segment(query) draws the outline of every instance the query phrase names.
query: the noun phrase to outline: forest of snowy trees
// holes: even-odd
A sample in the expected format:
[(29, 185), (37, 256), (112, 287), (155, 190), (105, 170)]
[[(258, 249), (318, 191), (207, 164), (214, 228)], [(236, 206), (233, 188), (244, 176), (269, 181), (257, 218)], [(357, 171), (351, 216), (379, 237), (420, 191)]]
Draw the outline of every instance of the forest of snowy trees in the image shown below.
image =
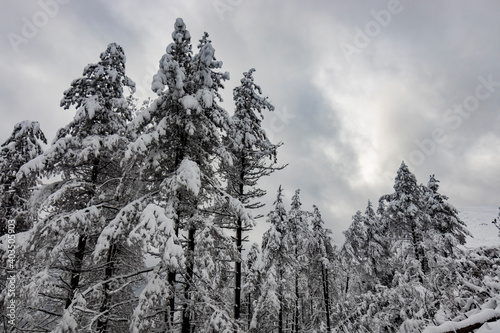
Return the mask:
[[(76, 114), (71, 122), (59, 130), (51, 144), (44, 150), (47, 141), (37, 121), (24, 121), (16, 125), (0, 151), (0, 226), (2, 246), (1, 332), (359, 332), (472, 332), (500, 319), (500, 247), (485, 247), (469, 250), (462, 246), (469, 232), (446, 196), (439, 192), (439, 181), (432, 175), (426, 185), (420, 184), (403, 161), (396, 173), (393, 193), (382, 195), (376, 207), (369, 201), (365, 210), (354, 213), (342, 247), (335, 247), (318, 207), (303, 208), (299, 190), (287, 200), (280, 186), (268, 214), (259, 219), (257, 212), (263, 210), (261, 180), (286, 167), (278, 162), (279, 142), (272, 143), (261, 126), (264, 113), (275, 109), (254, 81), (254, 68), (244, 73), (233, 93), (234, 111), (229, 113), (219, 105), (228, 73), (224, 72), (207, 33), (202, 36), (193, 53), (190, 34), (181, 18), (176, 20), (172, 37), (151, 84), (157, 98), (142, 102), (134, 99), (135, 84), (125, 73), (126, 58), (122, 47), (112, 42), (101, 54), (98, 62), (85, 67), (81, 78), (75, 79), (64, 93), (60, 106)], [(268, 226), (260, 245), (245, 242), (257, 221)]]

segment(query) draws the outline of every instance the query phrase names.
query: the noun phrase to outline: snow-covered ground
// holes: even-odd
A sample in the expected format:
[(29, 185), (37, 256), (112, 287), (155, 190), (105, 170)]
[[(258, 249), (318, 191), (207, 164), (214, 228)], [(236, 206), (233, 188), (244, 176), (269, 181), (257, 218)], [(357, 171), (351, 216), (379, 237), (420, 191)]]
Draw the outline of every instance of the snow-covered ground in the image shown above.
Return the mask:
[(483, 246), (499, 246), (500, 242), (499, 231), (492, 222), (494, 219), (498, 217), (499, 207), (468, 207), (461, 210), (459, 214), (460, 218), (467, 224), (467, 228), (474, 237), (467, 237), (466, 247), (473, 248)]

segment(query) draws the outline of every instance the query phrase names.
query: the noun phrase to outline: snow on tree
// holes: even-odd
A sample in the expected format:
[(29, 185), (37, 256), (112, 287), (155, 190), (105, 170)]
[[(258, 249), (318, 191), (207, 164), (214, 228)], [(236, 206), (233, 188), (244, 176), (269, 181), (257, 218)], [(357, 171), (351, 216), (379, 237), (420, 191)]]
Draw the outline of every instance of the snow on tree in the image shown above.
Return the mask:
[[(396, 175), (394, 187), (395, 192), (381, 197), (379, 201), (384, 203), (385, 209), (382, 215), (383, 223), (387, 224), (390, 237), (395, 239), (393, 246), (397, 247), (396, 251), (400, 252), (397, 260), (401, 260), (398, 264), (403, 271), (412, 268), (417, 269), (411, 273), (422, 282), (425, 274), (429, 271), (428, 260), (424, 245), (425, 233), (429, 226), (430, 222), (430, 218), (423, 204), (423, 194), (421, 189), (417, 184), (416, 178), (409, 170), (406, 164), (403, 161)], [(414, 259), (417, 263), (412, 263)]]
[(27, 204), (33, 189), (37, 184), (37, 178), (33, 176), (17, 180), (16, 176), (21, 166), (38, 156), (43, 152), (41, 144), (47, 142), (44, 134), (41, 130), (38, 122), (25, 120), (15, 125), (12, 133), (9, 137), (2, 145), (0, 149), (0, 236), (7, 232), (7, 220), (16, 220), (15, 232), (22, 232), (27, 230), (31, 227), (32, 219), (29, 215), (30, 208)]
[(466, 236), (470, 236), (465, 224), (459, 217), (457, 209), (447, 202), (448, 197), (439, 193), (439, 182), (432, 174), (426, 187), (423, 187), (424, 195), (423, 199), (426, 206), (427, 212), (430, 216), (431, 220), (430, 228), (435, 232), (432, 233), (433, 239), (428, 238), (432, 245), (427, 246), (430, 250), (438, 255), (446, 257), (452, 257), (456, 255), (457, 250), (457, 246), (465, 244)]
[(376, 284), (381, 283), (389, 286), (391, 275), (388, 271), (389, 257), (389, 245), (385, 237), (387, 231), (385, 226), (375, 212), (369, 200), (364, 215), (359, 211), (353, 216), (353, 221), (349, 228), (344, 233), (346, 239), (342, 250), (349, 265), (356, 270), (357, 275), (360, 279), (359, 283), (365, 288), (372, 289)]
[(453, 319), (453, 315), (461, 305), (456, 296), (462, 293), (462, 285), (479, 284), (479, 280), (464, 282), (464, 278), (470, 281), (471, 271), (462, 267), (470, 261), (461, 259), (462, 252), (457, 246), (464, 243), (465, 236), (469, 234), (464, 224), (458, 217), (457, 210), (447, 202), (447, 197), (438, 193), (438, 182), (433, 175), (427, 186), (418, 185), (415, 177), (403, 162), (398, 171), (394, 186), (395, 193), (381, 196), (377, 215), (369, 204), (364, 216), (359, 212), (353, 217), (353, 223), (345, 234), (346, 240), (343, 251), (352, 259), (347, 263), (355, 263), (356, 268), (354, 278), (363, 281), (371, 281), (367, 289), (361, 282), (359, 287), (351, 287), (344, 302), (339, 304), (336, 313), (341, 319), (337, 327), (350, 331), (360, 331), (419, 332), (432, 322), (438, 325)]
[(300, 320), (300, 315), (302, 304), (302, 299), (301, 291), (305, 291), (308, 284), (306, 273), (306, 269), (309, 264), (309, 260), (307, 250), (308, 241), (310, 237), (308, 222), (308, 213), (302, 210), (302, 204), (300, 200), (300, 190), (296, 190), (291, 202), (291, 207), (288, 213), (288, 233), (286, 234), (287, 242), (290, 246), (293, 258), (292, 267), (293, 272), (292, 281), (294, 290), (293, 293), (293, 310), (291, 328), (291, 332), (298, 332), (303, 330), (304, 322)]
[[(222, 188), (219, 166), (230, 162), (230, 155), (222, 142), (229, 128), (230, 116), (216, 103), (220, 96), (218, 90), (229, 75), (219, 70), (223, 64), (215, 59), (215, 51), (206, 32), (200, 41), (197, 55), (192, 55), (191, 37), (182, 19), (177, 19), (174, 25), (173, 42), (167, 47), (165, 55), (161, 58), (158, 72), (153, 78), (152, 89), (159, 95), (150, 105), (143, 109), (131, 123), (134, 139), (128, 146), (124, 164), (128, 173), (138, 179), (136, 196), (104, 230), (100, 252), (106, 249), (106, 239), (129, 239), (138, 222), (148, 228), (141, 237), (145, 240), (141, 248), (143, 255), (153, 250), (157, 261), (154, 267), (156, 275), (149, 275), (147, 280), (159, 275), (168, 277), (164, 289), (148, 288), (142, 304), (135, 309), (131, 329), (135, 331), (146, 331), (152, 327), (160, 327), (188, 332), (196, 325), (204, 324), (234, 329), (234, 323), (227, 311), (227, 301), (214, 292), (207, 292), (220, 277), (214, 277), (209, 271), (222, 272), (227, 268), (227, 259), (233, 250), (229, 236), (222, 232), (215, 217), (217, 209), (225, 204), (247, 224), (250, 217), (241, 202)], [(146, 224), (141, 212), (151, 204), (161, 208), (168, 222), (170, 232), (165, 232), (160, 227), (163, 223), (158, 214)], [(168, 258), (162, 255), (170, 250), (168, 244), (176, 244), (175, 258)], [(209, 252), (204, 244), (217, 247), (219, 252)], [(171, 265), (172, 259), (177, 260), (178, 265)], [(146, 324), (141, 318), (151, 318)], [(213, 317), (213, 310), (218, 314)]]
[[(261, 125), (264, 110), (274, 111), (274, 108), (262, 94), (261, 88), (254, 83), (253, 73), (256, 69), (251, 69), (243, 74), (241, 85), (234, 88), (233, 93), (236, 109), (226, 138), (228, 149), (232, 154), (232, 161), (223, 166), (227, 183), (228, 192), (244, 204), (246, 209), (254, 209), (262, 207), (262, 203), (255, 201), (267, 193), (258, 186), (258, 181), (263, 177), (283, 168), (275, 166), (278, 146), (271, 143)], [(242, 219), (236, 215), (227, 222), (226, 228), (235, 230), (235, 242), (238, 253), (235, 259), (234, 319), (239, 320), (241, 315), (242, 271), (242, 260), (241, 256), (244, 238), (243, 233), (252, 230), (254, 220), (249, 220), (244, 225)]]
[(435, 317), (432, 323), (428, 323), (423, 332), (428, 333), (447, 333), (458, 332), (462, 333), (473, 332), (490, 332), (497, 331), (500, 324), (500, 308), (498, 300), (500, 293), (500, 281), (499, 277), (500, 251), (499, 247), (480, 247), (480, 248), (468, 250), (464, 256), (457, 259), (457, 264), (454, 268), (457, 273), (458, 287), (454, 288), (453, 292), (454, 296), (453, 300), (454, 304), (446, 309), (438, 312)]
[(312, 220), (311, 219), (312, 233), (308, 243), (310, 274), (308, 281), (311, 291), (310, 295), (312, 306), (310, 316), (310, 321), (314, 327), (325, 327), (323, 331), (332, 332), (331, 311), (331, 288), (333, 287), (330, 281), (332, 276), (331, 272), (331, 259), (334, 254), (331, 237), (330, 238), (331, 230), (323, 228), (324, 222), (318, 207), (313, 205)]
[[(36, 199), (40, 204), (39, 221), (31, 231), (30, 241), (26, 243), (24, 250), (32, 265), (19, 274), (24, 274), (23, 301), (32, 314), (21, 324), (52, 329), (56, 326), (62, 327), (67, 324), (60, 318), (70, 318), (79, 323), (79, 327), (91, 327), (99, 331), (106, 331), (112, 322), (119, 326), (121, 322), (120, 313), (125, 307), (124, 294), (132, 292), (130, 284), (111, 291), (114, 273), (124, 270), (124, 262), (114, 257), (120, 252), (126, 252), (133, 257), (133, 251), (122, 244), (115, 244), (95, 264), (88, 255), (96, 243), (96, 238), (108, 219), (112, 219), (121, 205), (118, 188), (122, 174), (120, 164), (127, 141), (126, 123), (131, 119), (132, 110), (122, 88), (127, 85), (133, 93), (134, 84), (125, 74), (125, 56), (121, 47), (112, 42), (101, 55), (99, 63), (88, 65), (84, 70), (83, 77), (72, 82), (71, 87), (65, 93), (60, 105), (66, 109), (73, 105), (77, 108), (75, 117), (69, 124), (59, 130), (54, 141), (47, 151), (24, 165), (18, 174), (19, 181), (36, 175), (48, 178), (52, 181), (40, 189)], [(110, 305), (113, 297), (115, 302), (122, 299), (118, 304)], [(39, 273), (44, 271), (44, 278), (40, 278)]]
[(260, 294), (260, 289), (262, 282), (263, 269), (262, 260), (260, 249), (258, 243), (253, 243), (250, 248), (245, 262), (246, 266), (246, 277), (244, 281), (243, 288), (243, 293), (244, 302), (242, 302), (242, 307), (246, 308), (247, 322), (247, 328), (250, 328), (254, 310), (254, 305), (256, 300)]
[(293, 250), (289, 241), (289, 218), (283, 202), (283, 195), (281, 185), (278, 190), (276, 201), (274, 203), (274, 208), (267, 216), (267, 221), (271, 224), (269, 229), (265, 232), (262, 242), (262, 258), (264, 275), (259, 297), (254, 311), (251, 328), (259, 331), (277, 327), (279, 333), (283, 332), (285, 328), (286, 312), (293, 298), (291, 281), (294, 281), (293, 277), (294, 273), (293, 268), (294, 259), (293, 254)]

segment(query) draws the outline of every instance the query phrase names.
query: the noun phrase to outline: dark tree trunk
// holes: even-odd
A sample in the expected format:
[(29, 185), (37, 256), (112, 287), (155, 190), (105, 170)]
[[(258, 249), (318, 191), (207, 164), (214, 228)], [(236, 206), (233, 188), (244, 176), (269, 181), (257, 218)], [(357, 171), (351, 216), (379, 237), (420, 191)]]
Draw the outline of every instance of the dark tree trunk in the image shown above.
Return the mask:
[[(170, 328), (171, 330), (174, 322), (175, 310), (175, 292), (176, 276), (176, 272), (174, 271), (169, 271), (168, 276), (168, 282), (171, 288), (172, 293), (168, 300), (169, 307), (166, 312), (165, 315), (165, 319), (164, 317), (166, 327)], [(179, 227), (178, 229), (179, 223), (178, 219), (177, 218), (174, 222), (174, 229), (176, 237), (178, 237)]]
[[(176, 310), (175, 308), (176, 304), (175, 299), (175, 291), (176, 277), (177, 273), (174, 271), (170, 271), (168, 274), (168, 282), (171, 287), (172, 293), (168, 300), (169, 307), (165, 314), (165, 325), (171, 329), (174, 322), (174, 318)], [(175, 163), (174, 168), (177, 169), (180, 165), (184, 159), (185, 155), (184, 149), (187, 144), (187, 140), (184, 134), (181, 134), (181, 148), (177, 149), (175, 156)], [(174, 228), (176, 237), (180, 236), (179, 235), (179, 228), (180, 222), (177, 217), (174, 222)], [(180, 203), (182, 200), (179, 193), (177, 198)]]
[[(292, 330), (292, 332), (297, 333), (298, 333), (299, 319), (299, 301), (300, 297), (299, 292), (299, 282), (298, 271), (295, 275), (295, 301), (294, 318)], [(295, 258), (299, 257), (298, 256), (298, 250), (296, 245), (295, 250)]]
[(241, 314), (241, 294), (242, 272), (241, 256), (242, 248), (242, 222), (239, 216), (237, 220), (236, 239), (236, 247), (238, 251), (239, 258), (235, 261), (235, 281), (234, 304), (234, 318), (237, 322), (240, 318)]
[[(238, 257), (235, 263), (235, 280), (234, 303), (234, 318), (236, 322), (240, 319), (241, 315), (241, 296), (242, 274), (241, 253), (242, 255), (243, 228), (243, 222), (240, 216), (237, 217), (236, 232), (236, 238), (235, 240), (238, 253)], [(246, 168), (246, 160), (243, 155), (241, 158), (241, 167), (239, 175), (238, 191), (238, 195), (241, 199), (244, 193), (245, 172)]]
[(248, 314), (248, 321), (247, 319), (248, 324), (248, 328), (250, 328), (251, 324), (252, 316), (251, 299), (251, 296), (249, 292), (248, 294), (248, 302), (247, 306)]
[(69, 307), (72, 302), (73, 298), (78, 287), (79, 287), (84, 257), (86, 246), (87, 237), (80, 235), (78, 240), (78, 244), (77, 249), (74, 255), (74, 260), (73, 267), (71, 271), (70, 289), (66, 300), (65, 309)]
[(328, 272), (322, 263), (322, 270), (323, 290), (323, 296), (326, 313), (327, 327), (327, 332), (331, 332), (330, 310), (329, 286), (328, 279)]
[(183, 314), (182, 333), (191, 333), (191, 318), (190, 311), (188, 307), (188, 304), (191, 297), (190, 290), (194, 274), (194, 260), (195, 238), (195, 234), (196, 230), (192, 225), (188, 232), (188, 254), (189, 258), (187, 263), (186, 272), (186, 277), (184, 293), (185, 302), (183, 310)]
[[(108, 323), (109, 313), (106, 313), (109, 311), (110, 293), (110, 282), (104, 282), (103, 287), (103, 299), (99, 310), (102, 315), (98, 320), (97, 325), (97, 332), (108, 332)], [(104, 280), (107, 281), (113, 277), (115, 269), (114, 260), (116, 249), (117, 248), (112, 244), (108, 250), (106, 261), (105, 274)]]
[[(278, 333), (283, 333), (284, 331), (284, 321), (283, 314), (284, 316), (283, 301), (283, 287), (279, 285), (278, 289), (279, 291), (278, 298), (280, 305), (278, 313)], [(283, 273), (281, 267), (279, 270), (278, 277), (279, 277), (278, 281), (282, 281), (283, 277)]]

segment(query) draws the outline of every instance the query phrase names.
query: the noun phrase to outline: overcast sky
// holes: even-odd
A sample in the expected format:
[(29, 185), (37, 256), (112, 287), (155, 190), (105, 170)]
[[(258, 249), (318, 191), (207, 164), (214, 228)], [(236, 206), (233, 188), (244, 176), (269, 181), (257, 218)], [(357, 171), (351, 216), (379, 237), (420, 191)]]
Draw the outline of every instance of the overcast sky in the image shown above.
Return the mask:
[[(209, 33), (218, 59), (224, 62), (223, 70), (230, 72), (232, 78), (226, 85), (224, 107), (232, 113), (232, 91), (245, 70), (256, 68), (255, 78), (277, 109), (273, 114), (266, 114), (265, 126), (272, 140), (285, 142), (279, 153), (279, 161), (290, 166), (263, 181), (268, 194), (264, 201), (272, 203), (279, 185), (284, 187), (287, 204), (296, 189), (300, 189), (304, 209), (311, 210), (314, 203), (319, 207), (329, 228), (334, 229), (334, 239), (340, 242), (357, 209), (364, 211), (368, 199), (377, 202), (381, 195), (391, 193), (397, 169), (404, 159), (420, 183), (427, 183), (429, 175), (434, 174), (441, 182), (441, 190), (457, 208), (500, 205), (500, 2), (494, 1), (306, 1), (222, 0), (196, 1), (178, 0), (148, 1), (46, 0), (34, 1), (2, 0), (0, 6), (0, 116), (0, 141), (4, 142), (16, 123), (25, 120), (37, 120), (51, 142), (57, 130), (72, 119), (74, 111), (59, 108), (59, 101), (73, 79), (79, 78), (86, 64), (97, 62), (109, 42), (116, 42), (122, 46), (127, 56), (127, 73), (138, 85), (137, 97), (142, 100), (150, 95), (151, 76), (156, 73), (159, 61), (171, 39), (175, 19), (182, 16), (192, 37), (194, 48), (205, 30)], [(262, 219), (260, 229), (267, 227)]]

